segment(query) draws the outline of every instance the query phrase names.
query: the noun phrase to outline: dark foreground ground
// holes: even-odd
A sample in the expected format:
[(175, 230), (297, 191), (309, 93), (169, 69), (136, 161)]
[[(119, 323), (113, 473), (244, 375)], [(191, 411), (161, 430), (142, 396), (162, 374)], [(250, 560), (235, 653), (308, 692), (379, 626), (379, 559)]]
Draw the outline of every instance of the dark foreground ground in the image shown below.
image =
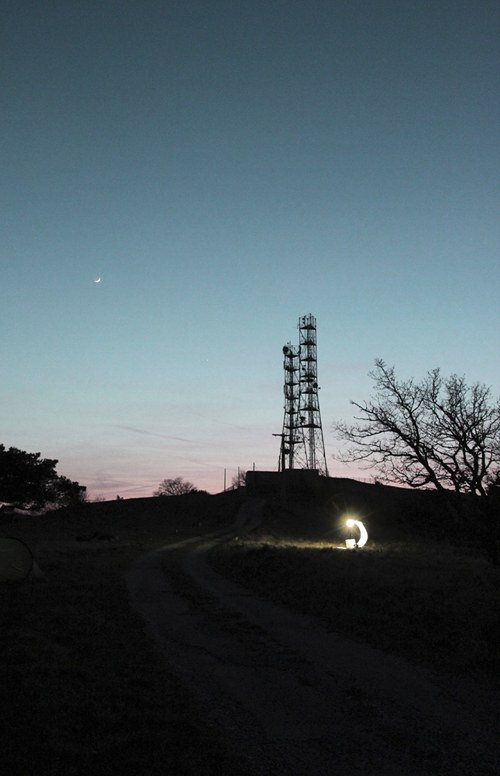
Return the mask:
[(0, 536), (13, 536), (27, 542), (44, 574), (43, 579), (17, 583), (0, 583), (1, 638), (0, 693), (0, 748), (3, 771), (11, 776), (51, 776), (79, 774), (244, 774), (239, 762), (232, 757), (217, 731), (206, 723), (194, 698), (181, 686), (171, 668), (165, 664), (146, 635), (142, 620), (132, 611), (124, 581), (125, 571), (138, 555), (163, 544), (229, 523), (234, 509), (231, 499), (219, 500), (214, 496), (200, 508), (200, 504), (151, 499), (90, 504), (77, 514), (1, 521)]
[[(245, 764), (231, 754), (230, 742), (206, 720), (195, 698), (183, 687), (147, 637), (141, 619), (131, 611), (123, 575), (139, 555), (167, 544), (231, 525), (242, 498), (233, 492), (220, 495), (122, 501), (86, 505), (79, 511), (34, 518), (1, 517), (0, 536), (14, 536), (27, 542), (44, 574), (41, 579), (1, 584), (1, 752), (9, 774), (112, 774), (120, 772), (158, 774), (248, 774)], [(392, 653), (405, 655), (417, 664), (431, 666), (497, 686), (500, 666), (497, 647), (500, 636), (500, 572), (489, 565), (479, 550), (436, 541), (436, 528), (416, 499), (412, 503), (392, 489), (344, 485), (317, 506), (297, 501), (286, 510), (269, 501), (259, 531), (242, 535), (217, 549), (210, 561), (219, 572), (292, 609), (314, 615), (328, 627), (352, 635)], [(365, 520), (371, 539), (365, 551), (351, 552), (332, 549), (344, 541), (344, 515), (348, 511)]]

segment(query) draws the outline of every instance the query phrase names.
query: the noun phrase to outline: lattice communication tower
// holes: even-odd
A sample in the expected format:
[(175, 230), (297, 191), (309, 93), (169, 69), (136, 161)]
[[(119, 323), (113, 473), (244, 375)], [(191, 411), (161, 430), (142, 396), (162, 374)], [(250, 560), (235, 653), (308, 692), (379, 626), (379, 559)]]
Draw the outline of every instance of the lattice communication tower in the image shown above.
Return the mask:
[(328, 476), (328, 472), (319, 403), (319, 394), (317, 364), (317, 335), (316, 320), (314, 316), (308, 315), (299, 319), (299, 348), (293, 348), (290, 343), (283, 348), (284, 360), (284, 383), (285, 405), (280, 462), (280, 470), (287, 468), (317, 469), (323, 476)]
[(280, 461), (280, 469), (294, 469), (295, 451), (303, 440), (302, 430), (298, 426), (299, 404), (299, 358), (298, 349), (292, 347), (290, 342), (283, 347), (284, 363), (284, 393), (285, 399), (283, 428)]

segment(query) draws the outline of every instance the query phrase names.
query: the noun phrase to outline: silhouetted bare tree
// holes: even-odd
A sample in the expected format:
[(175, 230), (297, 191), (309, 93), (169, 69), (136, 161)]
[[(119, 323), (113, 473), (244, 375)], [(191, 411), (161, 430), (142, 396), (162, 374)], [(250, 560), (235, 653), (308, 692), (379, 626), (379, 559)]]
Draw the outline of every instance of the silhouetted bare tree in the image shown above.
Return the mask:
[(197, 491), (196, 487), (190, 482), (185, 480), (181, 477), (177, 477), (175, 478), (163, 480), (159, 487), (159, 489), (153, 493), (153, 496), (170, 496), (185, 495), (185, 494)]
[(238, 489), (246, 486), (246, 472), (242, 469), (238, 469), (238, 473), (232, 477), (231, 484), (231, 489)]
[(347, 450), (333, 457), (344, 462), (365, 461), (368, 468), (376, 468), (387, 480), (416, 488), (431, 487), (441, 491), (452, 491), (486, 497), (489, 483), (498, 478), (500, 469), (500, 401), (492, 401), (490, 389), (483, 384), (477, 383), (468, 386), (464, 378), (453, 375), (445, 380), (438, 369), (432, 370), (421, 383), (415, 383), (413, 379), (403, 382), (397, 381), (393, 367), (389, 368), (382, 359), (376, 359), (375, 370), (368, 374), (375, 380), (376, 395), (371, 401), (360, 404), (350, 401), (360, 412), (356, 425), (337, 420), (332, 427), (339, 438), (349, 443)]

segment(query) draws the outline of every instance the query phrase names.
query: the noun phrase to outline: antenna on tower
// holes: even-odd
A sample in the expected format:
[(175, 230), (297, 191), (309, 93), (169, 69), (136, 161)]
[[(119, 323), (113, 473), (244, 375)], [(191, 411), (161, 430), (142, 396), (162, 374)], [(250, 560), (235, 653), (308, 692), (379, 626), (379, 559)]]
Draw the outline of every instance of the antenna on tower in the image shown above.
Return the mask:
[(298, 349), (292, 347), (290, 342), (283, 347), (284, 363), (284, 394), (285, 398), (283, 428), (281, 436), (281, 449), (279, 470), (293, 469), (296, 449), (303, 435), (298, 426), (299, 402), (299, 360)]
[(317, 363), (317, 335), (316, 320), (314, 316), (309, 315), (299, 318), (299, 345), (298, 349), (292, 347), (290, 343), (283, 348), (284, 360), (284, 380), (285, 410), (281, 440), (280, 470), (298, 468), (318, 470), (319, 474), (328, 476), (328, 472), (319, 403), (319, 393)]

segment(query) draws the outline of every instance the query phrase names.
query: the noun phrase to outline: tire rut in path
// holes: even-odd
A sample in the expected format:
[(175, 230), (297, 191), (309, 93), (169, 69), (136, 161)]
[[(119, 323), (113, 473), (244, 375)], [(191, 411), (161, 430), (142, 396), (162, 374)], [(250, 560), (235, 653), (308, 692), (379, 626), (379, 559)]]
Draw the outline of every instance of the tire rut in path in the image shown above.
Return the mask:
[(324, 630), (314, 620), (290, 612), (258, 597), (213, 572), (206, 556), (213, 547), (233, 535), (232, 531), (171, 545), (138, 559), (126, 575), (133, 606), (144, 617), (149, 631), (186, 685), (200, 697), (209, 719), (224, 730), (233, 751), (241, 753), (253, 774), (341, 774), (345, 776), (418, 776), (464, 773), (461, 764), (478, 776), (498, 773), (495, 763), (494, 731), (476, 730), (480, 721), (458, 703), (444, 698), (431, 672), (411, 666), (404, 660)]

